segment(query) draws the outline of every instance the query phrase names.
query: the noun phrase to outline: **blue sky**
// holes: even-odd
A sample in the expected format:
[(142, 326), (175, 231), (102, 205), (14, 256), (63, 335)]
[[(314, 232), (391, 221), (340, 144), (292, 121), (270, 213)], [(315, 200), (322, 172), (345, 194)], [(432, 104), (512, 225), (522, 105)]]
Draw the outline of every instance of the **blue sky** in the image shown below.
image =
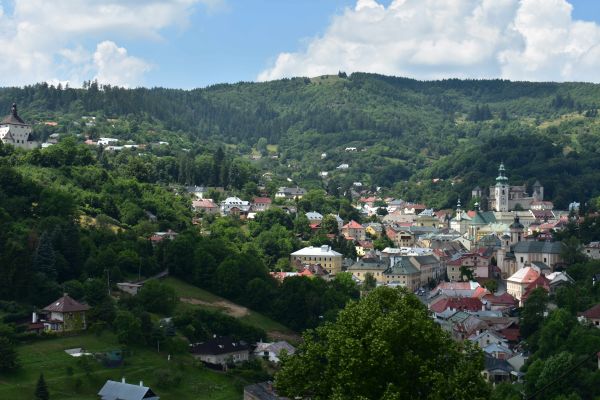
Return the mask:
[(44, 81), (80, 86), (82, 81), (93, 79), (120, 86), (156, 86), (190, 88), (225, 82), (267, 80), (293, 76), (314, 76), (328, 73), (362, 71), (413, 77), (418, 79), (461, 78), (499, 78), (542, 81), (600, 81), (600, 2), (595, 0), (146, 0), (0, 0), (0, 45), (11, 57), (0, 66), (0, 85), (21, 85)]

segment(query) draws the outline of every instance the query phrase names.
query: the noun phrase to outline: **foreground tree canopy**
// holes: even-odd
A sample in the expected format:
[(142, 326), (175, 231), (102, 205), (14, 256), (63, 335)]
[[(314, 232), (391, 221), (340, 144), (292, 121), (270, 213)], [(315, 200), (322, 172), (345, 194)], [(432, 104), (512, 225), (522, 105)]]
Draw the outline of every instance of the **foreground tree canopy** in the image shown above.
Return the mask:
[(275, 384), (280, 394), (291, 397), (301, 396), (317, 399), (484, 399), (489, 397), (489, 388), (482, 378), (480, 373), (483, 368), (483, 354), (468, 343), (461, 344), (454, 341), (432, 321), (425, 308), (415, 296), (403, 290), (380, 287), (359, 302), (352, 302), (339, 315), (336, 321), (305, 332), (304, 341), (296, 355), (284, 360), (282, 369), (276, 376)]

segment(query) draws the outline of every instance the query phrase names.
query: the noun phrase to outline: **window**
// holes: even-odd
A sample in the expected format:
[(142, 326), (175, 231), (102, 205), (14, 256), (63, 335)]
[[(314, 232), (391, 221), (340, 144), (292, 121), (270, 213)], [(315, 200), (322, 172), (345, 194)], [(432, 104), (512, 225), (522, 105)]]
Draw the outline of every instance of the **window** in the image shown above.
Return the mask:
[(524, 261), (523, 257), (520, 257), (520, 262), (523, 262)]

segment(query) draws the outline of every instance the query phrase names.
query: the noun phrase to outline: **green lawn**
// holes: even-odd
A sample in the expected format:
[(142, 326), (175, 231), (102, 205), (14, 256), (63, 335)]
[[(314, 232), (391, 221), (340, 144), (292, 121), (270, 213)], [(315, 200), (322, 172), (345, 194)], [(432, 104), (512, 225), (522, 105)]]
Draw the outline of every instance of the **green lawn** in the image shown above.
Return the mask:
[[(181, 308), (196, 307), (226, 312), (227, 308), (214, 303), (223, 302), (227, 302), (227, 300), (211, 293), (205, 290), (189, 284), (173, 277), (168, 277), (162, 282), (175, 289), (179, 297), (197, 299), (210, 304), (203, 304), (195, 305), (184, 303), (180, 304)], [(248, 310), (248, 314), (239, 318), (245, 322), (252, 326), (263, 329), (268, 332), (271, 331), (278, 331), (287, 334), (293, 334), (293, 331), (281, 324), (259, 313), (252, 310)]]
[(162, 282), (175, 289), (179, 297), (195, 298), (196, 299), (208, 302), (214, 302), (219, 301), (224, 299), (205, 290), (189, 284), (179, 279), (172, 277), (166, 277)]
[[(109, 369), (93, 361), (93, 371), (88, 375), (78, 366), (77, 359), (66, 354), (64, 350), (69, 348), (82, 347), (91, 352), (119, 349), (115, 336), (107, 332), (100, 337), (89, 334), (79, 336), (50, 339), (20, 346), (18, 348), (22, 367), (20, 371), (13, 375), (0, 375), (0, 400), (18, 400), (32, 398), (40, 371), (44, 373), (52, 399), (97, 399), (97, 393), (107, 379), (119, 380), (124, 376), (128, 382), (138, 384), (141, 379), (146, 386), (150, 386), (163, 400), (194, 399), (212, 399), (221, 400), (238, 399), (242, 397), (241, 384), (236, 378), (194, 366), (192, 357), (188, 354), (172, 356), (171, 361), (167, 361), (167, 354), (157, 352), (147, 348), (133, 349), (131, 356), (127, 357), (125, 366)], [(154, 371), (161, 369), (180, 369), (183, 377), (181, 384), (168, 388), (161, 388), (155, 378)], [(67, 369), (72, 366), (73, 375), (69, 376)], [(79, 390), (75, 383), (80, 380)]]

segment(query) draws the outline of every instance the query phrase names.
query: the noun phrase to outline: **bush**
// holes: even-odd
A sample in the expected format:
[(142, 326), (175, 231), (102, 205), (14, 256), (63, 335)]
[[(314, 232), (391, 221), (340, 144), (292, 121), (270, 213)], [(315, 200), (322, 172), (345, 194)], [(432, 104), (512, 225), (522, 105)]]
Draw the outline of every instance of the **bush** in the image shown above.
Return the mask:
[(182, 380), (182, 373), (174, 369), (159, 369), (154, 372), (154, 377), (156, 381), (156, 386), (160, 388), (168, 388), (176, 386), (180, 384)]

